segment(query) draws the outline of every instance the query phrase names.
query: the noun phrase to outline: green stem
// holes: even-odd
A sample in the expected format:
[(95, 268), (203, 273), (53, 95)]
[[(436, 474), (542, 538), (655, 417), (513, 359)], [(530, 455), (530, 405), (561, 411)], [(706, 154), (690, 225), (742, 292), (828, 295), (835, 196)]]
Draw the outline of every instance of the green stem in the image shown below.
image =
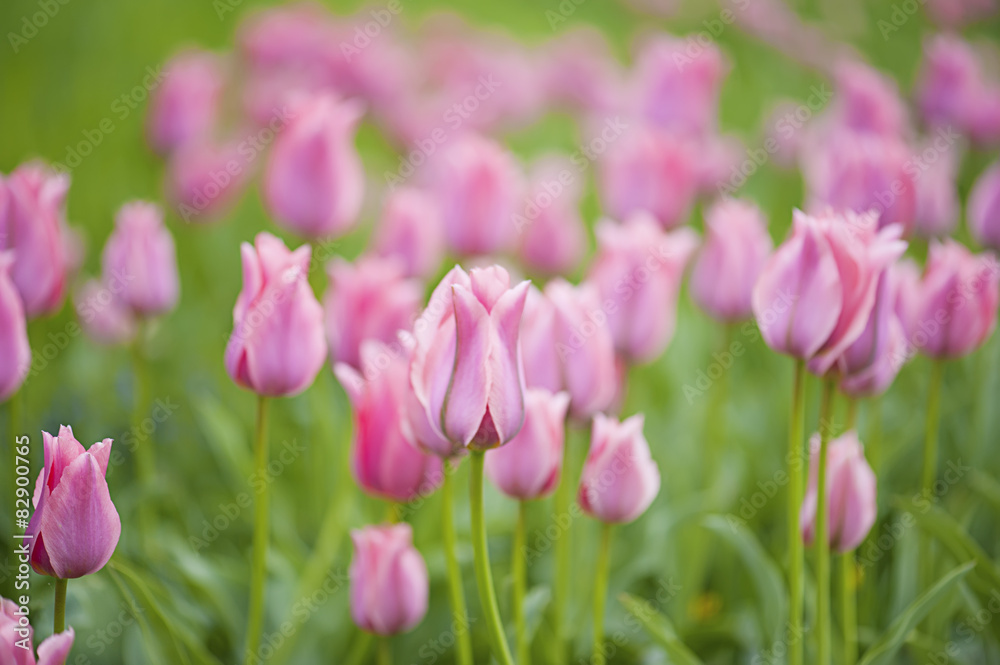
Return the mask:
[(513, 604), (517, 649), (517, 662), (521, 665), (530, 665), (530, 642), (527, 635), (524, 611), (524, 601), (526, 585), (526, 566), (524, 552), (525, 548), (526, 534), (527, 502), (523, 501), (518, 501), (518, 518), (515, 530), (512, 556)]
[(593, 665), (605, 665), (603, 624), (608, 583), (610, 553), (612, 538), (613, 525), (609, 523), (603, 523), (602, 528), (601, 544), (596, 565), (595, 578), (593, 613), (593, 655), (591, 661)]
[(497, 602), (490, 566), (484, 517), (483, 496), (483, 475), (485, 452), (480, 450), (473, 450), (471, 454), (470, 507), (476, 578), (480, 600), (488, 630), (493, 654), (500, 665), (513, 665), (513, 660), (506, 640)]
[(355, 639), (345, 660), (342, 661), (342, 665), (362, 665), (366, 660), (374, 638), (373, 634), (363, 631), (359, 631), (358, 637)]
[(377, 654), (377, 665), (392, 665), (392, 653), (390, 641), (390, 638), (384, 636), (379, 638)]
[(63, 633), (65, 629), (65, 620), (66, 600), (68, 580), (56, 578), (55, 583), (54, 616), (54, 627), (53, 634)]
[(854, 551), (846, 552), (840, 557), (841, 561), (840, 583), (841, 587), (841, 620), (844, 643), (844, 663), (851, 665), (857, 661), (857, 610), (855, 593), (856, 576)]
[[(264, 600), (267, 567), (266, 562), (269, 543), (269, 484), (263, 483), (257, 495), (255, 503), (249, 607), (246, 646), (246, 663), (255, 662), (262, 631)], [(267, 412), (268, 402), (266, 396), (259, 396), (257, 414), (255, 452), (255, 467), (258, 477), (266, 477), (269, 459), (267, 428)]]
[[(940, 396), (944, 371), (944, 363), (936, 359), (932, 364), (927, 406), (921, 490), (924, 498), (931, 497), (936, 476), (938, 451), (940, 408)], [(920, 544), (920, 556), (919, 563), (923, 588), (927, 588), (933, 583), (932, 542), (930, 536), (922, 533)]]
[(817, 474), (816, 540), (817, 544), (816, 561), (818, 665), (829, 665), (831, 658), (831, 638), (830, 607), (831, 579), (829, 539), (829, 516), (826, 469), (830, 436), (830, 428), (824, 424), (829, 423), (832, 415), (832, 404), (835, 387), (833, 381), (829, 380), (823, 383), (820, 414), (820, 446)]
[(800, 512), (804, 491), (803, 469), (804, 407), (804, 391), (805, 367), (803, 361), (796, 359), (789, 431), (788, 453), (789, 481), (787, 512), (788, 560), (788, 574), (790, 614), (789, 621), (789, 634), (792, 638), (789, 647), (789, 665), (802, 665), (802, 628), (803, 604), (804, 549), (800, 533)]
[(456, 536), (454, 522), (453, 476), (455, 469), (450, 462), (446, 462), (442, 491), (442, 532), (447, 565), (448, 585), (456, 643), (456, 660), (459, 665), (473, 665), (473, 657), (461, 571), (457, 557)]
[(858, 400), (850, 396), (846, 396), (847, 404), (847, 410), (846, 427), (845, 431), (849, 431), (855, 429), (857, 420)]
[[(556, 665), (563, 665), (566, 661), (566, 620), (571, 574), (570, 532), (568, 527), (559, 531), (555, 538), (555, 568), (553, 615)], [(560, 479), (555, 493), (553, 505), (557, 521), (569, 515), (573, 467), (571, 459), (574, 448), (569, 439), (569, 428), (567, 427)]]
[(135, 469), (139, 483), (145, 497), (139, 504), (139, 522), (141, 534), (145, 537), (152, 533), (155, 526), (155, 520), (151, 512), (152, 505), (149, 496), (154, 488), (155, 474), (154, 447), (152, 433), (147, 437), (139, 438), (144, 431), (143, 422), (149, 410), (150, 398), (148, 368), (142, 346), (144, 327), (140, 323), (132, 349), (132, 356), (134, 379), (133, 412), (132, 416)]

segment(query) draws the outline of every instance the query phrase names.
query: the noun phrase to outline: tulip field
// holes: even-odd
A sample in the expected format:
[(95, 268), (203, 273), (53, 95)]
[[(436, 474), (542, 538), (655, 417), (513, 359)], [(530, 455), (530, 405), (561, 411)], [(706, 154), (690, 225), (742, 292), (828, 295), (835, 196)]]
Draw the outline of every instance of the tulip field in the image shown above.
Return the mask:
[(0, 10), (0, 264), (0, 665), (366, 665), (701, 665), (983, 665), (1000, 663), (1000, 300), (1000, 3), (995, 0), (738, 0), (278, 1), (244, 0), (5, 0)]

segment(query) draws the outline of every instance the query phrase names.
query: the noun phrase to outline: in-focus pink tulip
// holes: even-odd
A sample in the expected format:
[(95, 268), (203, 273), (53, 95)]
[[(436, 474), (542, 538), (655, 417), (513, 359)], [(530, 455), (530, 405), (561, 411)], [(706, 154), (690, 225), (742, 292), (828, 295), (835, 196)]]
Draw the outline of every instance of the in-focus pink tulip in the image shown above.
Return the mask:
[(373, 340), (366, 340), (361, 347), (361, 372), (343, 362), (335, 365), (335, 373), (349, 396), (354, 410), (355, 433), (351, 455), (354, 478), (364, 490), (378, 497), (404, 503), (431, 493), (443, 479), (441, 458), (421, 451), (412, 440), (412, 434), (405, 421), (406, 393), (409, 389), (408, 381), (409, 353), (399, 347), (390, 347)]
[(627, 523), (635, 520), (648, 508), (659, 492), (661, 480), (658, 467), (651, 457), (649, 446), (643, 434), (644, 417), (641, 413), (619, 423), (616, 419), (599, 414), (594, 417), (591, 446), (582, 472), (578, 496), (579, 506), (589, 515), (605, 523)]
[(339, 257), (333, 259), (327, 267), (330, 285), (324, 298), (327, 334), (332, 363), (345, 363), (356, 369), (362, 368), (360, 350), (364, 341), (370, 339), (388, 343), (396, 341), (399, 331), (410, 329), (420, 309), (424, 291), (418, 281), (404, 277), (403, 264), (395, 259), (370, 256), (362, 256), (353, 264)]
[(541, 161), (535, 166), (528, 189), (528, 194), (523, 206), (514, 217), (518, 236), (518, 253), (525, 266), (542, 274), (549, 275), (565, 274), (573, 270), (579, 263), (586, 248), (586, 231), (579, 207), (583, 192), (579, 174), (568, 159), (552, 157)]
[(876, 214), (826, 213), (816, 218), (795, 210), (791, 236), (772, 254), (754, 288), (753, 309), (764, 340), (774, 350), (809, 362), (809, 370), (818, 375), (824, 375), (842, 354), (863, 333), (875, 301), (880, 274), (905, 251), (906, 243), (899, 239), (901, 227), (894, 225), (878, 231)]
[(924, 237), (932, 237), (949, 235), (957, 225), (960, 215), (960, 206), (957, 181), (963, 149), (956, 145), (942, 151), (935, 148), (933, 140), (927, 140), (925, 150), (920, 151), (935, 155), (933, 160), (921, 158), (920, 163), (923, 168), (917, 180), (915, 229), (916, 233)]
[(403, 262), (405, 276), (410, 277), (430, 278), (439, 269), (444, 253), (444, 238), (440, 213), (433, 198), (422, 190), (410, 187), (398, 187), (387, 194), (382, 216), (373, 241), (375, 254), (386, 257), (394, 257)]
[(21, 296), (27, 317), (32, 318), (56, 312), (62, 305), (66, 290), (68, 266), (65, 237), (65, 201), (70, 183), (69, 175), (53, 173), (42, 163), (34, 162), (20, 165), (5, 179), (0, 179), (0, 250), (14, 250), (14, 262), (9, 273)]
[(167, 197), (185, 222), (194, 223), (208, 223), (221, 219), (235, 204), (254, 171), (259, 156), (253, 161), (239, 149), (239, 144), (234, 142), (217, 144), (207, 141), (196, 141), (184, 145), (171, 153), (167, 166), (166, 185)]
[(224, 84), (223, 63), (218, 56), (204, 51), (192, 50), (175, 55), (164, 67), (164, 80), (150, 95), (147, 135), (153, 148), (162, 154), (167, 154), (179, 146), (194, 140), (204, 139), (210, 135), (215, 125)]
[[(844, 553), (855, 549), (861, 544), (873, 525), (877, 515), (877, 483), (875, 475), (865, 458), (863, 448), (856, 432), (852, 430), (828, 443), (826, 473), (829, 543), (832, 550), (838, 553)], [(818, 465), (820, 444), (819, 435), (814, 434), (810, 442), (810, 482), (801, 508), (800, 521), (803, 538), (806, 544), (812, 544), (815, 535), (818, 492)]]
[(320, 95), (295, 106), (290, 120), (277, 135), (269, 157), (263, 184), (263, 194), (268, 209), (280, 225), (304, 237), (315, 238), (341, 235), (356, 222), (363, 202), (364, 175), (359, 154), (354, 144), (354, 130), (364, 110), (357, 102), (341, 102), (329, 95)]
[(464, 134), (449, 141), (436, 160), (431, 175), (432, 187), (442, 216), (447, 244), (454, 252), (464, 255), (482, 255), (495, 253), (511, 248), (516, 234), (514, 215), (522, 198), (524, 187), (517, 162), (509, 152), (494, 140), (473, 134)]
[(74, 628), (69, 627), (64, 631), (46, 638), (38, 647), (38, 661), (35, 660), (33, 641), (33, 629), (30, 625), (26, 607), (23, 613), (21, 607), (12, 601), (5, 598), (0, 598), (0, 663), (7, 665), (65, 665), (75, 638)]
[[(416, 346), (411, 363), (411, 384), (418, 409), (409, 419), (418, 431), (422, 428), (418, 415), (421, 409), (437, 439), (429, 441), (418, 432), (418, 443), (442, 456), (449, 456), (466, 447), (475, 450), (486, 450), (506, 443), (518, 433), (524, 420), (524, 377), (519, 340), (519, 329), (529, 283), (524, 281), (511, 289), (509, 273), (499, 266), (473, 269), (468, 275), (457, 265), (436, 288), (426, 309), (414, 326)], [(450, 449), (440, 447), (441, 436), (452, 444)]]
[(95, 443), (87, 450), (76, 440), (70, 427), (62, 426), (57, 437), (43, 431), (44, 467), (38, 476), (33, 497), (34, 510), (26, 534), (30, 536), (31, 563), (37, 573), (63, 579), (77, 578), (97, 572), (109, 561), (118, 543), (121, 531), (120, 518), (111, 498), (105, 477), (113, 441), (108, 439)]
[(139, 201), (124, 204), (120, 209), (115, 220), (116, 227), (106, 243), (102, 257), (103, 278), (106, 284), (118, 286), (118, 294), (123, 303), (137, 313), (146, 316), (153, 316), (170, 311), (176, 304), (179, 293), (179, 283), (176, 253), (173, 238), (163, 223), (163, 212), (156, 204)]
[(488, 452), (485, 459), (485, 471), (490, 480), (506, 495), (521, 500), (532, 500), (541, 498), (551, 493), (557, 485), (562, 464), (566, 415), (570, 397), (564, 392), (553, 394), (543, 389), (528, 389), (525, 394), (525, 421), (520, 433), (504, 446)]
[(351, 532), (354, 554), (349, 571), (351, 592), (351, 614), (356, 625), (365, 631), (386, 636), (410, 630), (424, 618), (428, 605), (429, 581), (426, 565), (421, 555), (412, 545), (412, 527), (405, 523), (384, 526), (370, 526)]
[(122, 301), (119, 290), (97, 280), (89, 280), (78, 289), (73, 298), (78, 320), (85, 333), (98, 343), (108, 345), (123, 345), (133, 340), (137, 331), (137, 322), (133, 311)]
[(563, 386), (562, 369), (559, 356), (556, 350), (556, 310), (551, 301), (536, 287), (532, 285), (527, 296), (521, 324), (520, 337), (526, 384), (527, 388), (542, 388), (551, 393), (559, 392)]
[(26, 316), (20, 296), (11, 278), (10, 272), (15, 259), (11, 251), (1, 251), (0, 256), (0, 403), (5, 401), (18, 390), (26, 378), (31, 362), (31, 351), (27, 334)]
[(651, 216), (637, 213), (622, 225), (606, 219), (597, 228), (598, 252), (588, 277), (598, 288), (602, 304), (607, 305), (607, 318), (617, 350), (632, 362), (647, 362), (659, 356), (672, 338), (676, 321), (676, 305), (685, 266), (697, 247), (697, 234), (686, 227), (666, 234)]
[(875, 303), (863, 332), (845, 351), (836, 363), (836, 370), (841, 374), (840, 389), (844, 394), (854, 397), (868, 397), (881, 394), (888, 389), (905, 361), (906, 349), (905, 332), (896, 310), (897, 289), (896, 271), (891, 268), (883, 272), (877, 290)]
[(968, 216), (970, 229), (978, 242), (987, 247), (1000, 251), (1000, 161), (987, 168), (977, 180), (970, 195), (968, 206)]
[(272, 396), (288, 396), (300, 393), (311, 384), (323, 365), (327, 352), (323, 322), (323, 311), (308, 282), (311, 247), (305, 244), (292, 252), (275, 236), (263, 232), (256, 235), (255, 244), (242, 243), (243, 287), (234, 306), (234, 329), (226, 348), (225, 359), (227, 371), (236, 383), (261, 395)]
[(735, 322), (752, 317), (752, 295), (753, 287), (773, 247), (773, 243), (767, 230), (767, 221), (760, 209), (752, 202), (734, 199), (724, 199), (714, 204), (705, 212), (706, 238), (694, 262), (690, 282), (691, 295), (701, 308), (713, 317), (724, 322)]

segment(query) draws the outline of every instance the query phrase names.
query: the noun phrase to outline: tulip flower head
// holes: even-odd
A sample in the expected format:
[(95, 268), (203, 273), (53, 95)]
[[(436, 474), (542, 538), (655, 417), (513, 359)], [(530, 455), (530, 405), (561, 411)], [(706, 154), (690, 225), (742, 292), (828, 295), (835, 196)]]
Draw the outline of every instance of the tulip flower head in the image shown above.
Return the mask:
[(387, 636), (410, 630), (421, 621), (427, 612), (429, 587), (428, 574), (425, 561), (412, 544), (412, 528), (408, 523), (384, 526), (369, 526), (351, 533), (355, 553), (349, 570), (350, 582), (351, 614), (357, 626), (363, 630), (379, 635)]
[(854, 397), (868, 397), (884, 393), (894, 380), (905, 360), (907, 343), (903, 326), (896, 311), (897, 271), (891, 268), (883, 272), (878, 285), (875, 303), (862, 334), (848, 347), (838, 360), (835, 369), (841, 376), (840, 389), (844, 394)]
[(106, 284), (117, 284), (119, 298), (126, 306), (139, 315), (152, 316), (170, 311), (176, 304), (179, 291), (179, 283), (176, 254), (173, 238), (163, 224), (163, 214), (158, 205), (137, 201), (123, 205), (116, 217), (116, 227), (105, 246), (102, 258), (103, 277)]
[(134, 339), (137, 331), (137, 321), (133, 312), (123, 301), (117, 290), (98, 280), (89, 280), (74, 293), (74, 305), (80, 325), (88, 336), (98, 343), (111, 346), (125, 344)]
[(14, 602), (5, 598), (0, 598), (0, 663), (7, 665), (65, 665), (75, 638), (74, 628), (69, 627), (64, 631), (46, 638), (38, 647), (38, 659), (35, 661), (33, 642), (33, 629), (29, 623), (27, 612)]
[(568, 273), (579, 264), (586, 247), (586, 237), (584, 224), (578, 208), (583, 191), (570, 161), (559, 157), (544, 158), (535, 166), (527, 196), (522, 208), (514, 218), (518, 236), (518, 252), (525, 266), (542, 274), (555, 275)]
[(374, 253), (384, 257), (394, 257), (403, 262), (405, 276), (427, 278), (434, 274), (438, 269), (444, 253), (444, 239), (441, 218), (434, 199), (427, 193), (417, 188), (400, 187), (388, 192), (380, 223), (376, 231), (374, 243)]
[(12, 251), (0, 251), (0, 402), (4, 402), (20, 388), (29, 371), (31, 359), (31, 351), (27, 334), (27, 324), (23, 304), (10, 274), (15, 259)]
[(985, 171), (977, 180), (970, 195), (968, 207), (969, 224), (974, 236), (980, 244), (1000, 252), (1000, 162), (997, 162)]
[(167, 154), (183, 144), (209, 136), (215, 124), (224, 84), (222, 62), (215, 54), (198, 51), (188, 51), (173, 57), (165, 66), (165, 79), (151, 94), (147, 124), (147, 134), (152, 147), (162, 154)]
[(650, 505), (660, 490), (660, 473), (650, 454), (649, 446), (643, 434), (644, 418), (640, 413), (620, 423), (615, 419), (599, 414), (594, 419), (591, 446), (581, 476), (578, 499), (581, 508), (592, 517), (607, 523), (626, 523), (636, 520)]

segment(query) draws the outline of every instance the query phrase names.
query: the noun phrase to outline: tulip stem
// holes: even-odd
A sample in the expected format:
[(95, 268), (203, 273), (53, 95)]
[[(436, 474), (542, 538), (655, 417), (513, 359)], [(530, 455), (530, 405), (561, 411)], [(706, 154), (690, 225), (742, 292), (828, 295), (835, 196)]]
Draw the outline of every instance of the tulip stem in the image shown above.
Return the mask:
[(54, 628), (53, 633), (57, 634), (65, 631), (65, 614), (68, 579), (64, 579), (56, 578), (55, 583), (54, 616)]
[(391, 645), (388, 637), (382, 637), (379, 638), (377, 654), (377, 665), (392, 665), (392, 654)]
[[(257, 652), (262, 630), (267, 552), (269, 544), (269, 484), (263, 483), (257, 494), (255, 503), (249, 607), (246, 646), (246, 663), (258, 661)], [(260, 395), (258, 401), (255, 448), (255, 468), (259, 478), (266, 477), (269, 457), (267, 430), (267, 397)]]
[[(922, 496), (926, 499), (932, 496), (933, 486), (936, 477), (939, 436), (940, 396), (944, 370), (944, 363), (939, 360), (934, 360), (932, 365), (927, 407), (923, 461), (922, 482), (921, 486)], [(927, 535), (922, 533), (921, 538), (919, 566), (921, 570), (921, 581), (925, 589), (933, 583), (932, 549), (932, 539)]]
[(841, 572), (840, 576), (841, 590), (841, 619), (844, 643), (844, 654), (843, 663), (852, 664), (857, 661), (857, 611), (855, 593), (856, 576), (855, 557), (853, 550), (845, 553), (841, 557)]
[(804, 410), (804, 362), (796, 359), (795, 366), (792, 404), (789, 430), (788, 473), (789, 477), (787, 515), (789, 603), (790, 607), (789, 626), (790, 643), (789, 648), (789, 665), (802, 665), (802, 639), (804, 549), (800, 534), (800, 509), (804, 493), (803, 466)]
[(830, 562), (828, 490), (826, 472), (829, 440), (831, 433), (830, 425), (835, 384), (831, 379), (823, 382), (820, 412), (820, 447), (817, 472), (816, 541), (817, 545), (816, 564), (818, 665), (829, 665), (831, 660), (831, 628), (830, 617), (831, 571)]
[(443, 475), (442, 498), (442, 533), (447, 567), (448, 585), (456, 644), (456, 660), (459, 665), (473, 665), (473, 656), (461, 572), (457, 556), (456, 536), (454, 522), (453, 476), (456, 470), (450, 461), (446, 461)]
[(518, 501), (518, 518), (515, 530), (512, 557), (513, 596), (513, 606), (517, 647), (517, 661), (519, 665), (530, 665), (530, 642), (527, 635), (526, 624), (524, 613), (524, 601), (526, 585), (526, 566), (524, 554), (526, 534), (527, 502)]
[(847, 396), (847, 411), (845, 432), (855, 429), (857, 420), (858, 400), (850, 396)]
[(612, 523), (602, 523), (601, 543), (596, 564), (593, 612), (593, 655), (591, 661), (592, 665), (605, 665), (603, 625), (608, 582), (610, 553), (613, 527)]
[[(151, 435), (140, 438), (140, 434), (145, 432), (143, 421), (149, 409), (149, 397), (148, 369), (142, 346), (143, 334), (145, 327), (140, 323), (137, 328), (135, 341), (131, 346), (134, 382), (132, 425), (133, 429), (132, 433), (135, 440), (134, 451), (135, 470), (139, 484), (147, 498), (139, 502), (138, 515), (141, 537), (146, 540), (155, 527), (155, 520), (151, 512), (152, 503), (148, 497), (153, 489), (155, 474), (153, 440)], [(155, 547), (152, 551), (158, 551)]]
[[(560, 529), (555, 538), (555, 556), (556, 564), (554, 586), (554, 605), (553, 609), (555, 656), (556, 665), (563, 665), (566, 661), (566, 615), (571, 577), (571, 559), (569, 521), (566, 528)], [(569, 516), (570, 508), (570, 492), (573, 484), (570, 476), (573, 471), (572, 454), (575, 449), (569, 440), (569, 432), (567, 428), (560, 478), (554, 497), (554, 509), (558, 527), (562, 519)]]
[(485, 452), (480, 450), (473, 450), (471, 455), (470, 502), (472, 534), (473, 540), (476, 578), (480, 600), (487, 625), (493, 654), (500, 665), (513, 665), (513, 660), (506, 640), (497, 602), (490, 566), (484, 517), (483, 496), (483, 476)]

